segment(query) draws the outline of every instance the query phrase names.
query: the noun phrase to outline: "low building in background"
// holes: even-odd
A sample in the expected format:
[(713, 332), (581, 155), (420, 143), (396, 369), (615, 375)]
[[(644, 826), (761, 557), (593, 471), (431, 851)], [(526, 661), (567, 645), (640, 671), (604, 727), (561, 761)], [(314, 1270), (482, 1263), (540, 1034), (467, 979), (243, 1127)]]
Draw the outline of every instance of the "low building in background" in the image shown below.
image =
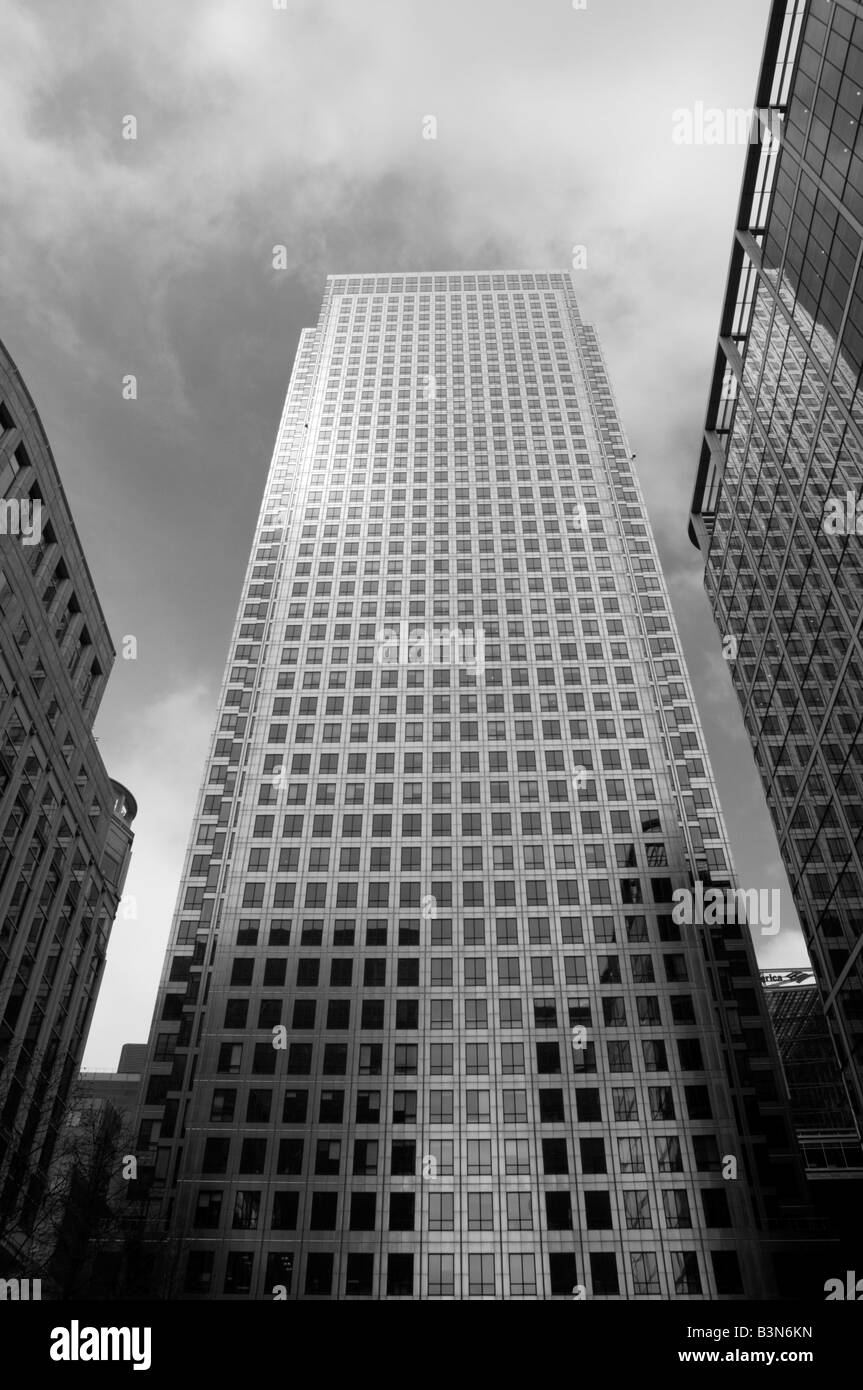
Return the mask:
[(134, 1119), (139, 1099), (140, 1088), (147, 1057), (148, 1045), (144, 1042), (123, 1045), (117, 1070), (112, 1072), (82, 1070), (79, 1075), (77, 1093), (80, 1102), (92, 1106), (113, 1107), (130, 1125)]

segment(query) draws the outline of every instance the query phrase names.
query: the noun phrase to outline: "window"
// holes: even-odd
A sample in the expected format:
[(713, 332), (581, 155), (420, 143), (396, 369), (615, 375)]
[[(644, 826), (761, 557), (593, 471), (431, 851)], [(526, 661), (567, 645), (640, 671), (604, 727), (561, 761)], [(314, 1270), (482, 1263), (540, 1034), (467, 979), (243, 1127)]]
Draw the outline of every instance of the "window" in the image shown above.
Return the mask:
[(625, 1221), (628, 1229), (649, 1229), (652, 1225), (649, 1195), (647, 1190), (625, 1190), (623, 1194)]
[(692, 1140), (696, 1167), (698, 1171), (721, 1171), (721, 1162), (717, 1140), (714, 1135), (693, 1135)]
[(703, 1070), (703, 1063), (700, 1042), (697, 1038), (682, 1038), (677, 1040), (678, 1053), (681, 1069), (685, 1071), (690, 1070)]
[(258, 1226), (261, 1196), (260, 1191), (249, 1191), (239, 1190), (235, 1193), (232, 1229), (249, 1230), (256, 1230)]
[(336, 1230), (336, 1224), (338, 1201), (338, 1192), (313, 1192), (311, 1201), (310, 1230)]
[(219, 1073), (236, 1074), (241, 1071), (242, 1063), (242, 1043), (222, 1043), (219, 1050), (217, 1069)]
[(489, 1231), (494, 1229), (494, 1213), (493, 1194), (489, 1192), (467, 1193), (467, 1223), (469, 1231)]
[(486, 1090), (467, 1090), (465, 1097), (465, 1114), (467, 1123), (489, 1123), (491, 1118), (490, 1107), (490, 1092)]
[(454, 1227), (454, 1193), (430, 1191), (429, 1196), (428, 1215), (429, 1231), (452, 1231)]
[(306, 1119), (308, 1099), (308, 1092), (304, 1090), (294, 1090), (288, 1089), (285, 1093), (282, 1118), (284, 1123), (296, 1124), (304, 1123)]
[(468, 1259), (468, 1291), (470, 1296), (479, 1297), (494, 1297), (496, 1293), (495, 1276), (495, 1258), (493, 1254), (469, 1254)]
[[(417, 1093), (413, 1091), (395, 1091), (393, 1095), (393, 1124), (411, 1124), (416, 1123), (417, 1111)], [(449, 1120), (452, 1120), (451, 1106)]]
[(692, 1226), (688, 1197), (687, 1193), (681, 1189), (663, 1190), (662, 1195), (666, 1226), (670, 1229), (688, 1229)]
[(189, 1254), (186, 1267), (185, 1287), (185, 1292), (206, 1294), (211, 1291), (214, 1252), (205, 1250), (192, 1250)]
[[(598, 1089), (579, 1087), (575, 1093), (577, 1118), (581, 1122), (600, 1122), (602, 1118), (602, 1111), (600, 1093)], [(549, 1118), (564, 1120), (563, 1105), (563, 1091), (544, 1093), (549, 1096), (559, 1097), (559, 1111)], [(543, 1109), (542, 1102), (543, 1093), (540, 1092), (541, 1106), (541, 1114)]]
[(340, 1171), (341, 1145), (340, 1140), (324, 1139), (316, 1142), (315, 1165), (315, 1173), (319, 1175), (338, 1175)]
[(717, 1294), (738, 1295), (744, 1293), (744, 1287), (736, 1252), (731, 1251), (713, 1250), (711, 1256)]
[(430, 1254), (428, 1258), (428, 1297), (453, 1297), (455, 1292), (454, 1256), (450, 1254)]
[(724, 1189), (702, 1189), (701, 1197), (705, 1220), (705, 1225), (710, 1228), (726, 1228), (731, 1227), (732, 1223), (727, 1195)]
[(537, 1292), (535, 1256), (531, 1253), (509, 1255), (509, 1268), (510, 1296), (518, 1298), (535, 1296)]
[(545, 1192), (546, 1224), (548, 1230), (572, 1230), (572, 1215), (571, 1194), (567, 1191), (549, 1191)]
[(468, 1139), (467, 1144), (467, 1171), (469, 1175), (492, 1175), (491, 1141), (486, 1139)]
[(227, 1258), (226, 1271), (223, 1291), (227, 1294), (249, 1294), (251, 1287), (254, 1255), (250, 1252), (229, 1251)]
[(211, 1122), (231, 1122), (234, 1117), (236, 1094), (234, 1089), (215, 1089), (212, 1097), (210, 1118)]
[(607, 1191), (587, 1191), (584, 1195), (586, 1225), (588, 1230), (609, 1230), (613, 1229), (610, 1195)]
[(568, 1252), (549, 1253), (550, 1292), (554, 1296), (571, 1296), (578, 1283), (575, 1255)]
[(296, 1228), (299, 1208), (299, 1192), (276, 1192), (273, 1197), (273, 1211), (271, 1225), (273, 1230), (292, 1230)]
[(377, 1140), (355, 1140), (354, 1151), (353, 1174), (370, 1176), (376, 1174), (378, 1166), (379, 1146)]
[(416, 1169), (416, 1143), (412, 1140), (393, 1140), (391, 1150), (391, 1171), (393, 1175), (414, 1176)]
[(413, 1075), (417, 1074), (418, 1054), (418, 1046), (414, 1044), (396, 1044), (394, 1051), (394, 1074), (399, 1075)]
[(194, 1229), (217, 1229), (220, 1223), (223, 1197), (222, 1190), (203, 1189), (198, 1194), (193, 1221)]
[(631, 1046), (628, 1040), (611, 1040), (606, 1043), (609, 1068), (610, 1072), (632, 1072)]
[(620, 1169), (622, 1173), (639, 1172), (645, 1172), (642, 1138), (635, 1136), (618, 1138), (618, 1153)]
[(656, 1253), (650, 1252), (633, 1252), (630, 1257), (633, 1283), (633, 1293), (637, 1296), (647, 1296), (660, 1294), (661, 1290)]
[(660, 1172), (683, 1172), (682, 1154), (679, 1137), (674, 1136), (655, 1136), (655, 1142), (658, 1168)]
[(423, 1158), (424, 1170), (428, 1166), (429, 1171), (438, 1175), (451, 1176), (454, 1170), (454, 1145), (452, 1140), (445, 1140), (431, 1139), (426, 1141), (428, 1152)]
[(265, 1171), (267, 1146), (267, 1139), (245, 1138), (242, 1142), (240, 1158), (239, 1173), (244, 1174), (261, 1174)]
[(390, 1195), (389, 1231), (413, 1231), (415, 1224), (415, 1197), (414, 1193), (394, 1192)]
[(702, 1287), (697, 1254), (693, 1251), (670, 1251), (672, 1274), (675, 1293), (681, 1295), (702, 1293)]
[(645, 1070), (650, 1071), (667, 1071), (668, 1069), (665, 1043), (660, 1040), (642, 1040), (642, 1048)]
[(307, 1255), (305, 1290), (306, 1295), (319, 1296), (329, 1296), (332, 1290), (334, 1254), (326, 1252), (312, 1252)]
[(369, 1253), (352, 1252), (347, 1255), (345, 1291), (346, 1296), (369, 1296), (373, 1295), (374, 1275), (374, 1255)]
[(536, 1042), (537, 1071), (541, 1074), (559, 1074), (561, 1070), (560, 1048), (558, 1042)]
[(639, 1115), (635, 1090), (631, 1087), (615, 1087), (612, 1092), (614, 1112), (614, 1118), (618, 1121), (638, 1121)]
[(281, 1176), (299, 1176), (302, 1172), (304, 1143), (303, 1139), (281, 1139), (279, 1143), (277, 1159), (277, 1174)]
[(648, 1092), (650, 1103), (651, 1118), (659, 1120), (673, 1120), (675, 1116), (675, 1109), (673, 1093), (671, 1087), (667, 1086), (649, 1087)]
[(609, 1253), (590, 1252), (589, 1258), (593, 1296), (612, 1296), (620, 1293), (616, 1258), (615, 1254)]
[(693, 1120), (712, 1120), (712, 1111), (708, 1087), (695, 1085), (697, 1086), (685, 1086), (684, 1091), (688, 1116)]
[(414, 1290), (413, 1262), (414, 1258), (412, 1253), (405, 1254), (389, 1254), (387, 1266), (387, 1296), (399, 1296), (412, 1297)]
[[(567, 1174), (569, 1170), (566, 1139), (562, 1138), (545, 1138), (541, 1140), (542, 1148), (543, 1172), (547, 1175), (560, 1175)], [(583, 1156), (585, 1145), (599, 1145), (599, 1150), (603, 1148), (603, 1140), (586, 1140), (581, 1140)], [(605, 1171), (604, 1166), (600, 1168), (584, 1169), (584, 1171)]]
[(532, 1203), (531, 1193), (526, 1192), (507, 1192), (506, 1197), (507, 1219), (507, 1229), (512, 1230), (533, 1230)]
[(453, 1122), (454, 1112), (454, 1096), (452, 1090), (442, 1090), (434, 1089), (429, 1092), (429, 1123), (434, 1124), (448, 1124)]
[(646, 1027), (660, 1026), (662, 1022), (658, 998), (654, 996), (639, 996), (636, 1001), (639, 1026)]

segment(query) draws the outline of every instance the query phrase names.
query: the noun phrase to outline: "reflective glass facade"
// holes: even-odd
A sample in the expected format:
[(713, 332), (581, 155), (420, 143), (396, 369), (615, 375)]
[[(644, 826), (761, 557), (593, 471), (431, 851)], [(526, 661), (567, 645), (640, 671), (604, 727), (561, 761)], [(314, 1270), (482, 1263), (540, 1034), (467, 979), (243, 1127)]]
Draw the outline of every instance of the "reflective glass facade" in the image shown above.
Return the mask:
[(733, 883), (726, 835), (656, 551), (595, 332), (581, 320), (568, 273), (330, 277), (318, 326), (300, 340), (248, 567), (154, 1017), (138, 1138), (141, 1180), (182, 1246), (181, 1297), (391, 1298), (737, 1297), (773, 1289), (771, 1242), (788, 1212), (799, 1212), (799, 1171), (746, 926), (682, 927), (672, 920), (672, 892), (680, 885)]
[(863, 831), (863, 650), (859, 639), (863, 606), (863, 559), (854, 513), (863, 480), (863, 268), (860, 263), (863, 223), (863, 7), (851, 0), (785, 0), (774, 5), (757, 104), (784, 113), (779, 146), (752, 149), (747, 167), (693, 512), (692, 535), (704, 552), (706, 587), (720, 632), (737, 644), (731, 668), (858, 1127), (863, 1115), (863, 871), (860, 836)]

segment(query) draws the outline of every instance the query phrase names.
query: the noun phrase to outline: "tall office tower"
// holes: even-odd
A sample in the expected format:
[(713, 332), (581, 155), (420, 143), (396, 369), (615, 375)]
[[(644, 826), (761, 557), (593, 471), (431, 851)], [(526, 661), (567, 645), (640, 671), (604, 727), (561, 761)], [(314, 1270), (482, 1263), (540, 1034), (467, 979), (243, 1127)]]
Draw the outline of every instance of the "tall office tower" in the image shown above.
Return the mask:
[(731, 669), (859, 1131), (863, 1121), (863, 868), (860, 837), (863, 830), (863, 652), (860, 645), (863, 616), (863, 510), (855, 525), (855, 509), (863, 475), (863, 402), (859, 385), (863, 352), (863, 128), (863, 10), (854, 0), (775, 0), (755, 104), (774, 127), (783, 115), (780, 140), (749, 147), (689, 532), (704, 555), (706, 587), (719, 631), (738, 648)]
[(828, 1219), (845, 1244), (849, 1261), (857, 1258), (863, 1221), (863, 1156), (813, 972), (807, 969), (762, 970), (761, 979), (789, 1093), (793, 1123), (804, 1160), (807, 1181), (815, 1210)]
[(91, 730), (115, 654), (45, 433), (32, 399), (6, 349), (0, 343), (0, 1256), (16, 1268), (38, 1223), (45, 1186), (70, 1087), (80, 1063), (102, 975), (109, 936), (128, 867), (135, 805), (128, 791), (108, 777)]
[(302, 333), (246, 574), (153, 1023), (138, 1143), (140, 1176), (187, 1249), (181, 1294), (214, 1297), (547, 1297), (714, 1298), (773, 1289), (767, 1238), (798, 1199), (799, 1173), (747, 927), (680, 925), (672, 919), (675, 886), (732, 884), (725, 831), (657, 556), (595, 333), (581, 321), (567, 273), (342, 275), (328, 279), (318, 327)]

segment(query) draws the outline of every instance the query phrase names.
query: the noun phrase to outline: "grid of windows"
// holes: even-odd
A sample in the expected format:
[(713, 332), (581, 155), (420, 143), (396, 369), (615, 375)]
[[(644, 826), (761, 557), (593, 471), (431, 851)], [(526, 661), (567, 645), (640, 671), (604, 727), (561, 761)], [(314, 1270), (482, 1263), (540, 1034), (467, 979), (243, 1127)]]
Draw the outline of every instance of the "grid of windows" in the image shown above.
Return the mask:
[[(196, 1234), (188, 1295), (273, 1297), (259, 1243), (239, 1244), (238, 1209), (298, 1266), (289, 1297), (568, 1297), (579, 1283), (599, 1297), (718, 1293), (712, 1255), (723, 1254), (753, 1291), (767, 1279), (753, 1229), (749, 1190), (741, 1184), (728, 1196), (735, 1234), (707, 1220), (702, 1195), (721, 1184), (719, 1155), (748, 1153), (752, 1136), (737, 1132), (716, 1040), (740, 1041), (722, 1009), (714, 956), (724, 954), (751, 980), (751, 946), (731, 928), (711, 950), (671, 919), (673, 888), (708, 870), (730, 873), (726, 837), (657, 558), (595, 334), (581, 322), (567, 274), (331, 277), (318, 329), (304, 333), (287, 399), (241, 605), (153, 1029), (175, 1025), (177, 1054), (170, 1075), (153, 1054), (141, 1120), (156, 1149), (152, 1191), (186, 1234), (201, 1190), (210, 1227)], [(732, 1089), (753, 1084), (776, 1102), (772, 1055), (753, 1033), (753, 1047), (727, 1053)], [(666, 1189), (692, 1212), (689, 1227), (667, 1223)], [(646, 1256), (637, 1266), (627, 1256), (633, 1229)], [(203, 1288), (197, 1246), (213, 1255)]]
[[(716, 358), (721, 401), (711, 407), (705, 452), (713, 460), (710, 482), (702, 464), (693, 511), (693, 533), (705, 555), (705, 582), (717, 625), (733, 646), (731, 668), (859, 1130), (863, 1117), (863, 940), (859, 926), (863, 909), (863, 757), (860, 733), (863, 681), (860, 491), (863, 468), (863, 22), (858, 3), (776, 0), (771, 30), (797, 36), (796, 48), (786, 54), (788, 100), (780, 149), (769, 156), (753, 150), (749, 165), (771, 170), (763, 195), (749, 199), (749, 170), (726, 306), (734, 319), (733, 346)], [(760, 85), (776, 87), (770, 54)]]
[(79, 1065), (104, 968), (109, 936), (128, 867), (136, 803), (127, 791), (108, 777), (91, 730), (114, 657), (111, 642), (39, 414), (14, 363), (0, 342), (0, 770), (0, 1223), (9, 1251), (26, 1243), (42, 1203), (56, 1149), (58, 1116), (62, 1116)]

